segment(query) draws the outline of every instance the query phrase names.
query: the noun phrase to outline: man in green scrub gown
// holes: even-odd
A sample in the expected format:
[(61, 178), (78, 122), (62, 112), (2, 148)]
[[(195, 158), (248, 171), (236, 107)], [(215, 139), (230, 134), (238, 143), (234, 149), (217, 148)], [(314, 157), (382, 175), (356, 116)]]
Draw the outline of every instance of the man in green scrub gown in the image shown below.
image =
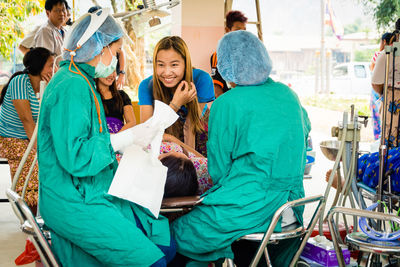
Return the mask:
[[(303, 176), (306, 159), (306, 142), (310, 128), (310, 123), (306, 112), (301, 105), (297, 96), (290, 88), (268, 77), (273, 66), (264, 45), (252, 34), (245, 31), (236, 31), (225, 35), (220, 41), (217, 52), (218, 58), (218, 68), (222, 76), (227, 81), (237, 86), (219, 97), (212, 105), (209, 124), (208, 159), (208, 167), (214, 186), (203, 195), (202, 205), (196, 207), (189, 213), (173, 222), (172, 232), (177, 244), (177, 252), (196, 261), (198, 264), (225, 258), (232, 258), (231, 244), (243, 235), (266, 231), (275, 212), (284, 203), (304, 197)], [(275, 259), (274, 266), (288, 266), (298, 247), (298, 242), (292, 242), (292, 246), (285, 247)], [(302, 223), (303, 208), (297, 208), (293, 210), (297, 220)], [(276, 231), (282, 229), (279, 222)]]
[[(52, 248), (61, 266), (165, 266), (175, 253), (169, 229), (168, 220), (161, 216), (158, 220), (146, 209), (134, 204), (107, 194), (110, 185), (117, 167), (117, 163), (112, 143), (107, 127), (101, 97), (95, 88), (94, 77), (102, 77), (115, 70), (114, 58), (122, 43), (123, 31), (110, 15), (81, 47), (74, 52), (64, 52), (60, 68), (48, 85), (44, 94), (41, 106), (38, 139), (38, 152), (40, 175), (40, 211), (52, 235)], [(93, 26), (88, 24), (94, 19), (92, 15), (87, 15), (73, 27), (65, 46), (72, 51), (77, 47), (77, 43), (86, 30)], [(128, 140), (128, 144), (134, 140)]]

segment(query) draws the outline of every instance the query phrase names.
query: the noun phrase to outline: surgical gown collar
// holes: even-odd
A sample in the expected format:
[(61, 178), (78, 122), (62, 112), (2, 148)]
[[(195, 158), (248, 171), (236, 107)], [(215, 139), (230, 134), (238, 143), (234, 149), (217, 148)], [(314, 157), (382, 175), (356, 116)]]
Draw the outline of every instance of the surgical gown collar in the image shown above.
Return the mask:
[[(92, 78), (94, 78), (95, 72), (95, 67), (92, 66), (88, 64), (84, 63), (79, 63), (75, 62), (76, 66), (89, 77)], [(70, 60), (65, 60), (60, 62), (60, 67), (64, 66), (65, 65), (69, 66), (70, 62)], [(74, 70), (75, 70), (75, 67), (73, 66), (70, 67)]]

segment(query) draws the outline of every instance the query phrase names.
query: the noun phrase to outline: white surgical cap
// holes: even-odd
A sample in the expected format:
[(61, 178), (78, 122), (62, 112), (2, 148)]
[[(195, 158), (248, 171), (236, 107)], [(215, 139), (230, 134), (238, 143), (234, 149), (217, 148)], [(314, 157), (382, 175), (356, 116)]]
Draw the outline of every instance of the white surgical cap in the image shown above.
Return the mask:
[[(109, 45), (110, 43), (119, 39), (124, 35), (123, 31), (120, 25), (116, 22), (114, 18), (108, 15), (103, 24), (99, 28), (82, 46), (82, 47), (76, 50), (76, 54), (73, 59), (76, 62), (87, 62), (91, 60), (102, 51), (103, 47)], [(65, 41), (64, 47), (69, 50), (73, 50), (77, 48), (77, 43), (88, 28), (91, 18), (90, 13), (84, 15), (84, 17), (78, 20), (72, 29), (71, 32), (69, 32)], [(63, 60), (70, 60), (71, 56), (69, 51), (63, 51)]]
[(253, 33), (241, 30), (239, 31), (234, 31), (224, 35), (224, 36), (219, 42), (217, 50), (217, 55), (218, 59), (217, 66), (219, 72), (224, 80), (229, 82), (233, 82), (239, 85), (256, 85), (264, 83), (268, 78), (272, 69), (272, 62), (264, 45)]

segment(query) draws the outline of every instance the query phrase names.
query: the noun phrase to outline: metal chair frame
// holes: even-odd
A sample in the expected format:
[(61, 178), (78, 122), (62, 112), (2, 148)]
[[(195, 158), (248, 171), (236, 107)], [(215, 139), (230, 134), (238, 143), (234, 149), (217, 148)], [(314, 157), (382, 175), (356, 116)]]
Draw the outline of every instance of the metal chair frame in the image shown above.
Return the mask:
[[(299, 248), (293, 258), (290, 264), (291, 267), (295, 265), (309, 238), (317, 222), (325, 204), (325, 198), (321, 195), (304, 198), (288, 202), (281, 206), (275, 213), (271, 221), (270, 225), (265, 233), (258, 233), (246, 235), (239, 239), (261, 242), (257, 251), (251, 263), (250, 267), (256, 267), (260, 260), (262, 255), (264, 254), (268, 266), (272, 266), (272, 264), (268, 252), (267, 244), (273, 243), (277, 243), (281, 240), (297, 237), (303, 237), (302, 241)], [(288, 209), (300, 206), (304, 206), (314, 202), (319, 202), (307, 227), (295, 225), (295, 228), (291, 225), (282, 228), (282, 232), (274, 233), (275, 228), (284, 211)], [(234, 266), (233, 260), (228, 258), (228, 266)]]
[(383, 254), (384, 255), (400, 255), (400, 246), (398, 247), (388, 246), (383, 244), (375, 244), (368, 242), (367, 238), (361, 241), (357, 237), (364, 234), (359, 232), (354, 232), (346, 235), (345, 241), (341, 240), (340, 235), (338, 231), (338, 228), (334, 220), (334, 214), (343, 214), (343, 216), (348, 215), (352, 216), (356, 218), (357, 216), (384, 221), (389, 221), (394, 222), (400, 224), (400, 217), (394, 215), (378, 212), (355, 209), (342, 207), (333, 207), (328, 214), (328, 225), (331, 233), (332, 239), (336, 253), (337, 259), (340, 267), (346, 267), (345, 262), (343, 256), (342, 250), (340, 244), (345, 244), (345, 242), (351, 247), (354, 247), (361, 251), (371, 253), (377, 255)]
[(7, 189), (6, 194), (11, 205), (16, 215), (21, 223), (21, 230), (28, 235), (30, 239), (34, 245), (39, 255), (44, 266), (49, 267), (60, 267), (54, 255), (51, 250), (50, 246), (47, 239), (49, 239), (49, 235), (43, 232), (37, 220), (41, 220), (40, 218), (36, 219), (27, 205), (21, 197), (15, 192), (10, 189)]

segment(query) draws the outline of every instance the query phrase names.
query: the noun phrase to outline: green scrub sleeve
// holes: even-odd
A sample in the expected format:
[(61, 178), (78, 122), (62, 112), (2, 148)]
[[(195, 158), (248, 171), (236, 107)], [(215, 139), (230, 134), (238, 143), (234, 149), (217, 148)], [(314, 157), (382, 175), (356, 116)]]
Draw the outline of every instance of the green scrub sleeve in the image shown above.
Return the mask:
[(214, 184), (217, 184), (220, 180), (222, 178), (228, 174), (231, 168), (232, 164), (232, 158), (233, 142), (235, 138), (232, 133), (228, 129), (227, 122), (232, 122), (232, 120), (227, 119), (226, 116), (229, 116), (229, 107), (226, 107), (226, 105), (220, 106), (224, 102), (215, 101), (212, 106), (210, 113), (209, 126), (209, 138), (207, 143), (208, 157), (208, 169), (209, 173), (212, 178)]
[(108, 132), (106, 132), (103, 121), (103, 133), (91, 134), (94, 131), (98, 131), (99, 125), (98, 119), (91, 93), (88, 88), (82, 88), (82, 82), (79, 87), (75, 85), (70, 87), (66, 93), (53, 106), (50, 118), (50, 128), (51, 134), (54, 138), (54, 144), (56, 155), (62, 167), (73, 176), (78, 177), (83, 177), (94, 176), (114, 161), (113, 153), (111, 150), (110, 137)]

